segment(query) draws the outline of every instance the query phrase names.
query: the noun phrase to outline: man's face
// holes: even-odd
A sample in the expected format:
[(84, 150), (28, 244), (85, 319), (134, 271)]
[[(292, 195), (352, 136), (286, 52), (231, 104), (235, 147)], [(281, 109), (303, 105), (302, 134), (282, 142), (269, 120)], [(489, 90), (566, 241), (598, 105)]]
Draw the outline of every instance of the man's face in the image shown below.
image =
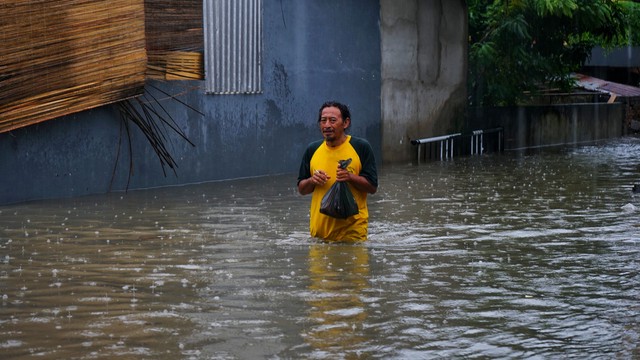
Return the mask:
[(343, 119), (340, 110), (336, 107), (325, 107), (322, 111), (319, 123), (323, 136), (326, 141), (330, 143), (340, 139), (344, 136), (345, 132), (349, 125), (351, 119)]

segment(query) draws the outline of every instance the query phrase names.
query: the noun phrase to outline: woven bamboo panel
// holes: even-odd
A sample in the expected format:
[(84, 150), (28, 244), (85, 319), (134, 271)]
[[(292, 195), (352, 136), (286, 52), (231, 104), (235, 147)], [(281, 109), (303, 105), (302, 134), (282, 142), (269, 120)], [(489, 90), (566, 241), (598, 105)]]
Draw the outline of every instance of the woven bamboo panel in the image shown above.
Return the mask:
[(18, 0), (0, 2), (0, 39), (2, 43), (0, 49), (0, 133), (140, 95), (144, 88), (146, 64), (144, 14), (144, 0)]
[(203, 59), (203, 54), (196, 52), (172, 51), (150, 51), (148, 55), (147, 77), (151, 78), (167, 80), (196, 80), (204, 78)]
[(203, 57), (204, 45), (202, 15), (202, 0), (145, 0), (146, 34), (146, 40), (148, 55), (148, 77), (169, 80), (204, 79)]

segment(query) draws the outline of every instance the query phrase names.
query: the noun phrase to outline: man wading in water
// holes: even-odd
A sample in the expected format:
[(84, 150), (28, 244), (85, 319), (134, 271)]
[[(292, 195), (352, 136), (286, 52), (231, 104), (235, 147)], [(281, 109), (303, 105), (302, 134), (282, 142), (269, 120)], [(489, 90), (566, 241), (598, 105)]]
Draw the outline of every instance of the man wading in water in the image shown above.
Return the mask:
[[(367, 194), (374, 194), (377, 190), (378, 182), (375, 158), (371, 146), (367, 140), (347, 135), (346, 130), (350, 127), (351, 119), (349, 110), (346, 105), (336, 102), (326, 102), (320, 107), (318, 123), (324, 139), (310, 143), (304, 153), (299, 172), (298, 181), (298, 192), (303, 195), (312, 193), (310, 209), (310, 230), (311, 236), (334, 241), (363, 241), (367, 239), (368, 225), (368, 219)], [(345, 219), (328, 216), (320, 212), (321, 203), (324, 196), (336, 181), (347, 183), (358, 207), (358, 213)], [(352, 159), (346, 170), (339, 167), (339, 160)]]

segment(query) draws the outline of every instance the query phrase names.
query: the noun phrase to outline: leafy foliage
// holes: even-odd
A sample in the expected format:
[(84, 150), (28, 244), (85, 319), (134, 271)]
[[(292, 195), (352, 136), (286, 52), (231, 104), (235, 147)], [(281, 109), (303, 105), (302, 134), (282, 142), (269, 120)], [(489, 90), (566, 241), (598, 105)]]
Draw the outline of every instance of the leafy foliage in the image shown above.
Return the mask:
[(619, 39), (618, 46), (640, 46), (640, 1), (636, 0), (637, 1), (621, 1), (620, 4), (623, 8), (624, 17), (625, 23), (629, 26), (627, 26), (625, 34)]
[(587, 60), (594, 46), (599, 45), (607, 48), (638, 42), (640, 22), (637, 10), (640, 6), (630, 1), (603, 0), (469, 0), (469, 89), (471, 105), (514, 105), (526, 100), (526, 94), (534, 94), (545, 88), (570, 89), (573, 84), (571, 73), (577, 71)]

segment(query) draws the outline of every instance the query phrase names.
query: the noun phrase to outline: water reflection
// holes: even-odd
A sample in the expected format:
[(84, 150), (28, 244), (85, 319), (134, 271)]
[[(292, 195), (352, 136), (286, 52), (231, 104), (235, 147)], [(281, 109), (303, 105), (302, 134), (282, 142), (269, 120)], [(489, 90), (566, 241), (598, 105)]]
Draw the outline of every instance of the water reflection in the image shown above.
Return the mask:
[(308, 198), (296, 194), (294, 174), (54, 201), (41, 201), (0, 207), (0, 349), (3, 359), (98, 359), (119, 357), (132, 359), (341, 358), (640, 358), (640, 324), (640, 227), (638, 223), (640, 196), (631, 192), (632, 183), (640, 182), (640, 140), (629, 137), (597, 146), (584, 146), (551, 153), (493, 155), (424, 164), (382, 167), (379, 192), (370, 197), (370, 240), (360, 245), (318, 243), (308, 237)]
[(363, 332), (363, 325), (367, 318), (367, 308), (362, 299), (364, 289), (368, 289), (369, 267), (368, 249), (358, 244), (321, 244), (312, 244), (309, 251), (309, 277), (311, 294), (307, 301), (310, 306), (309, 316), (313, 325), (302, 334), (313, 349), (321, 354), (331, 355), (335, 358), (341, 355), (359, 354), (368, 337)]

